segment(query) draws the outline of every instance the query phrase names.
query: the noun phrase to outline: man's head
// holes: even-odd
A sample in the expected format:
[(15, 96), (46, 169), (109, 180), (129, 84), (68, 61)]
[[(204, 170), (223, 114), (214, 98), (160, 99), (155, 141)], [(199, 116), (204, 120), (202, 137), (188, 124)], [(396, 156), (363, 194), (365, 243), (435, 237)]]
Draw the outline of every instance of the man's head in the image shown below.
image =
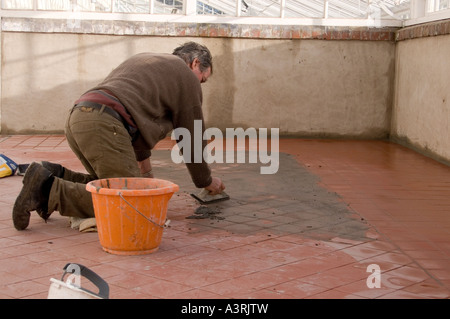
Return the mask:
[(209, 50), (206, 46), (199, 44), (195, 42), (188, 42), (174, 49), (173, 54), (179, 57), (184, 60), (189, 67), (190, 67), (201, 83), (206, 82), (208, 78), (212, 73), (212, 56)]

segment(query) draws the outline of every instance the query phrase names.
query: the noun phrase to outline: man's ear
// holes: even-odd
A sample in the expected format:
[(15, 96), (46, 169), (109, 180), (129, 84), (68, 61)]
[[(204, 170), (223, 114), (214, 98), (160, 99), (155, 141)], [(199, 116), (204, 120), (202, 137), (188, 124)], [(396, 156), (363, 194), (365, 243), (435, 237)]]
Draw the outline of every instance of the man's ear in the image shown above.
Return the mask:
[(192, 60), (191, 66), (190, 64), (191, 69), (195, 69), (195, 68), (199, 67), (200, 63), (199, 59), (198, 58), (194, 58), (193, 62)]

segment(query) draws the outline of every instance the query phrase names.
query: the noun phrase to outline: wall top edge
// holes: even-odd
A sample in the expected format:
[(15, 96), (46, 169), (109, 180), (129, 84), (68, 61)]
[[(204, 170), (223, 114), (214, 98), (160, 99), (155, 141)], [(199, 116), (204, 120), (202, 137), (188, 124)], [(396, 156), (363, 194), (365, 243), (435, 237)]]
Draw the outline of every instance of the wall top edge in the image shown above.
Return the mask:
[(311, 25), (261, 24), (242, 24), (207, 22), (161, 21), (142, 21), (108, 20), (63, 19), (10, 17), (1, 17), (1, 31), (6, 32), (68, 33), (122, 35), (159, 36), (192, 37), (252, 38), (259, 39), (312, 39), (335, 40), (359, 40), (382, 41), (394, 41), (398, 27), (374, 26), (343, 26)]
[(353, 19), (349, 18), (297, 18), (291, 17), (287, 18), (273, 17), (241, 17), (208, 15), (191, 15), (169, 14), (149, 14), (127, 13), (111, 13), (89, 12), (51, 11), (30, 11), (0, 10), (0, 16), (3, 18), (21, 18), (44, 19), (69, 19), (111, 21), (150, 22), (187, 23), (205, 23), (247, 25), (245, 24), (252, 24), (296, 25), (327, 26), (341, 26), (378, 27), (399, 27), (403, 26), (403, 20), (396, 19), (362, 18), (357, 18)]
[(421, 38), (435, 36), (446, 35), (450, 34), (450, 18), (442, 20), (424, 23), (406, 27), (398, 30), (396, 33), (395, 38), (396, 41), (400, 41), (418, 38)]

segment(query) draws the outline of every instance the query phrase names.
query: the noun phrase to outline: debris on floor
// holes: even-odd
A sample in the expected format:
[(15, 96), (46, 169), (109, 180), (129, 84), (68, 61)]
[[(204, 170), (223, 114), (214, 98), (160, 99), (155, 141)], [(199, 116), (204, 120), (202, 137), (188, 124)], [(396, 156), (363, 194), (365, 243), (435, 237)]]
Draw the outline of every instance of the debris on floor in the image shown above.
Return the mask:
[(191, 216), (186, 217), (186, 219), (215, 219), (222, 220), (226, 218), (219, 216), (216, 216), (222, 212), (216, 207), (215, 209), (209, 207), (205, 205), (201, 205), (195, 210), (194, 215), (189, 215)]

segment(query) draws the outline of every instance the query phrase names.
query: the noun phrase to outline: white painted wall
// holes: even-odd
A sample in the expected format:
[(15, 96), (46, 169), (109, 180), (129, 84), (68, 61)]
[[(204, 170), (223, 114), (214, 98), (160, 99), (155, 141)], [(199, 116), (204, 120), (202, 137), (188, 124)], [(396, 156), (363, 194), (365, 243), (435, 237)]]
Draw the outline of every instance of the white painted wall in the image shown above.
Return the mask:
[(393, 139), (411, 146), (450, 162), (450, 39), (450, 35), (440, 35), (440, 36), (420, 38), (398, 42), (396, 57), (396, 89), (392, 120), (391, 133)]

